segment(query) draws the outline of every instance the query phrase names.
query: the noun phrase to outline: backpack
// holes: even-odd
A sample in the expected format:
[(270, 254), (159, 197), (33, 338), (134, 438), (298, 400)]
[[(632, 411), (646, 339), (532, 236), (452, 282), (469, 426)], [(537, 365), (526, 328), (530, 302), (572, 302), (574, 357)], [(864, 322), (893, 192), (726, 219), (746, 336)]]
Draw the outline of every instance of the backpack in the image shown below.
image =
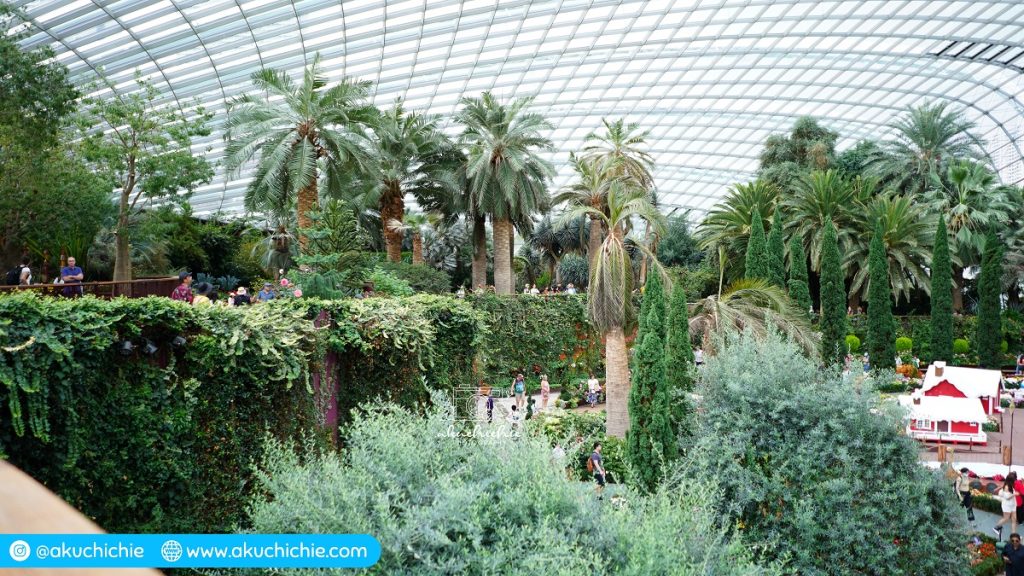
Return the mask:
[(587, 465), (586, 465), (588, 473), (593, 473), (594, 471), (594, 461), (592, 456), (588, 457), (587, 461)]
[(22, 269), (22, 265), (18, 265), (18, 266), (8, 271), (6, 275), (5, 281), (6, 285), (15, 286), (20, 285), (20, 278)]

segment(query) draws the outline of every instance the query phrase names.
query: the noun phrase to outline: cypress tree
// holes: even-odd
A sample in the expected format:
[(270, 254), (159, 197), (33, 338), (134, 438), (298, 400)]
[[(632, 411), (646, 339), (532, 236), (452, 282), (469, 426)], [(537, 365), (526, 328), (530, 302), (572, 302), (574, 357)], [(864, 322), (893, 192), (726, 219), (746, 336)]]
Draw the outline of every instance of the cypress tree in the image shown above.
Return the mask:
[(790, 243), (790, 272), (788, 285), (790, 298), (795, 302), (804, 314), (808, 314), (812, 306), (812, 300), (809, 292), (807, 262), (803, 247), (798, 237), (794, 236)]
[(751, 217), (751, 230), (748, 242), (745, 263), (745, 279), (757, 279), (770, 280), (770, 270), (768, 262), (767, 243), (762, 219), (759, 212), (755, 209)]
[(785, 264), (785, 247), (783, 235), (781, 216), (781, 210), (776, 209), (774, 213), (772, 226), (767, 239), (767, 247), (769, 270), (769, 281), (780, 288), (786, 289)]
[(949, 362), (953, 361), (953, 344), (952, 269), (948, 245), (947, 233), (944, 216), (940, 214), (936, 232), (931, 265), (931, 319), (930, 356), (932, 360), (943, 360)]
[(868, 352), (872, 368), (895, 368), (895, 329), (891, 306), (890, 280), (885, 245), (883, 240), (884, 230), (882, 220), (877, 220), (869, 251), (869, 277), (870, 281), (868, 293)]
[(846, 306), (847, 298), (836, 229), (830, 218), (826, 219), (822, 250), (820, 298), (821, 305), (819, 326), (822, 333), (822, 358), (826, 365), (843, 365), (846, 351), (845, 337), (847, 329), (846, 322)]
[(665, 303), (660, 274), (652, 273), (647, 280), (641, 312), (645, 319), (645, 330), (637, 335), (639, 343), (636, 350), (628, 405), (630, 420), (630, 428), (627, 434), (627, 454), (631, 472), (638, 486), (648, 490), (653, 490), (662, 476), (665, 464), (676, 453), (675, 440), (670, 421), (669, 393), (666, 378), (665, 340), (663, 336), (665, 325)]
[(979, 296), (976, 339), (978, 348), (979, 364), (982, 368), (998, 369), (1002, 362), (1001, 343), (1002, 339), (1001, 320), (1000, 283), (1002, 275), (1002, 251), (996, 234), (993, 230), (987, 235), (978, 286)]
[(693, 390), (693, 374), (694, 358), (690, 340), (688, 324), (688, 306), (682, 282), (676, 282), (672, 291), (666, 337), (666, 382), (670, 397), (672, 427), (677, 434), (689, 435), (694, 429), (691, 421), (692, 407), (687, 394)]

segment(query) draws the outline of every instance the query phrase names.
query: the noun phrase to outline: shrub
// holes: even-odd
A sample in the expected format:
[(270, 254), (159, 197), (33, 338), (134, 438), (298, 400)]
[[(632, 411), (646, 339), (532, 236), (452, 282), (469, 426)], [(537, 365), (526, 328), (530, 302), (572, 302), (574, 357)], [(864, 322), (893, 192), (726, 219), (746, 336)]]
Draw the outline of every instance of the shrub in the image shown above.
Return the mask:
[(990, 420), (983, 423), (982, 427), (983, 431), (988, 432), (1000, 432), (1000, 427), (998, 421)]
[(398, 277), (395, 273), (378, 266), (371, 274), (369, 279), (373, 284), (374, 291), (377, 295), (386, 296), (411, 296), (414, 292), (412, 286), (406, 281)]
[[(704, 486), (688, 482), (686, 492), (673, 488), (648, 497), (621, 488), (626, 506), (597, 501), (592, 488), (568, 479), (561, 466), (552, 462), (550, 445), (537, 436), (449, 438), (448, 431), (453, 422), (444, 411), (432, 410), (422, 417), (391, 408), (370, 408), (348, 431), (345, 455), (308, 453), (301, 459), (288, 449), (272, 443), (260, 474), (263, 496), (254, 498), (249, 513), (255, 533), (365, 533), (374, 535), (383, 547), (379, 562), (368, 572), (376, 574), (571, 574), (778, 574), (778, 570), (754, 566), (751, 548), (717, 527), (712, 498)], [(317, 570), (294, 570), (294, 575), (321, 574)]]
[(849, 353), (854, 354), (858, 353), (860, 349), (861, 345), (861, 340), (856, 336), (852, 334), (847, 335), (845, 340)]
[(382, 269), (389, 272), (397, 278), (404, 281), (416, 292), (420, 292), (436, 294), (444, 294), (451, 292), (451, 278), (448, 273), (422, 264), (415, 265), (402, 262), (397, 263), (391, 262), (385, 262), (378, 265)]
[(958, 354), (963, 355), (969, 353), (969, 342), (965, 339), (959, 338), (954, 340), (953, 345), (953, 350), (954, 354)]
[(964, 575), (967, 564), (961, 529), (962, 515), (947, 482), (938, 474), (919, 465), (917, 443), (900, 433), (904, 428), (901, 410), (871, 394), (854, 394), (835, 372), (819, 372), (817, 363), (802, 356), (797, 346), (774, 334), (761, 341), (750, 333), (729, 338), (722, 352), (707, 362), (703, 374), (701, 419), (688, 477), (716, 482), (723, 491), (722, 509), (727, 524), (742, 522), (750, 539), (770, 545), (768, 557), (789, 557), (788, 568), (801, 575), (852, 574), (910, 575), (915, 574)]
[(559, 265), (559, 276), (563, 285), (566, 286), (571, 282), (577, 289), (583, 289), (587, 287), (589, 279), (589, 263), (586, 257), (575, 253), (565, 254), (560, 260)]
[(895, 340), (895, 348), (897, 353), (910, 352), (912, 348), (913, 343), (911, 338), (905, 337), (900, 337)]

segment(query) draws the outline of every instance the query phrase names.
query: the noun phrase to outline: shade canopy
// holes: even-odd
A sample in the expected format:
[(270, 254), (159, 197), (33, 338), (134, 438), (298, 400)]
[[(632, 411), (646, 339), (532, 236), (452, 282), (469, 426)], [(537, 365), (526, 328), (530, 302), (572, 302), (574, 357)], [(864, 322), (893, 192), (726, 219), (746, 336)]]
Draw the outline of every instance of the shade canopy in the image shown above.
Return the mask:
[[(374, 103), (385, 107), (401, 96), (410, 108), (452, 116), (461, 98), (489, 90), (501, 97), (536, 96), (536, 109), (554, 122), (556, 187), (571, 179), (568, 156), (605, 117), (623, 117), (650, 130), (650, 149), (656, 162), (655, 178), (664, 211), (692, 209), (696, 217), (716, 204), (731, 183), (752, 178), (765, 137), (789, 130), (798, 116), (811, 115), (841, 135), (840, 150), (864, 138), (884, 138), (890, 134), (889, 123), (909, 106), (942, 100), (964, 109), (1002, 183), (1021, 184), (1024, 109), (1024, 5), (1021, 1), (879, 0), (808, 1), (804, 0), (527, 1), (381, 0), (16, 0), (39, 31), (27, 40), (27, 45), (51, 44), (76, 81), (88, 81), (101, 68), (121, 90), (132, 90), (135, 69), (156, 83), (171, 104), (188, 111), (196, 98), (216, 114), (212, 137), (196, 146), (216, 162), (223, 152), (224, 102), (251, 89), (249, 74), (262, 67), (284, 68), (297, 76), (319, 51), (331, 81), (345, 76), (374, 81)], [(212, 182), (193, 196), (195, 214), (242, 213), (247, 172), (229, 179), (221, 166)]]

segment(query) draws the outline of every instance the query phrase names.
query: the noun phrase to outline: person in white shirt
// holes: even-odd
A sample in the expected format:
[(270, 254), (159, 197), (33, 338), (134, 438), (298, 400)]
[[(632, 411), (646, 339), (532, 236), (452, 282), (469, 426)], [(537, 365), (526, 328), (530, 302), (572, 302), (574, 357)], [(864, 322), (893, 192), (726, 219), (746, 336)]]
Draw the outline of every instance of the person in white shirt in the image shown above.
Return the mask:
[(23, 258), (21, 264), (21, 269), (19, 275), (19, 285), (23, 286), (27, 286), (32, 284), (32, 275), (31, 271), (29, 267), (29, 259), (27, 256)]
[(539, 295), (540, 291), (539, 290), (535, 284), (533, 284), (531, 288), (529, 293), (532, 295)]
[(590, 374), (590, 377), (587, 382), (588, 389), (587, 398), (588, 403), (590, 404), (592, 408), (596, 406), (598, 397), (601, 391), (601, 387), (599, 382), (593, 374)]
[(511, 427), (513, 431), (518, 431), (520, 426), (521, 420), (521, 416), (516, 405), (511, 406), (511, 411), (508, 417)]
[(565, 291), (566, 294), (577, 294), (577, 291), (574, 285), (575, 284), (569, 283)]
[(1016, 511), (1016, 496), (1014, 490), (1014, 484), (1012, 479), (1007, 478), (997, 494), (997, 498), (1001, 501), (1002, 518), (994, 525), (993, 530), (1001, 541), (1002, 537), (1002, 528), (1004, 524), (1011, 523), (1011, 532), (1015, 534), (1017, 530)]
[(702, 348), (697, 348), (694, 352), (694, 358), (695, 364), (699, 366), (704, 363), (704, 354)]

